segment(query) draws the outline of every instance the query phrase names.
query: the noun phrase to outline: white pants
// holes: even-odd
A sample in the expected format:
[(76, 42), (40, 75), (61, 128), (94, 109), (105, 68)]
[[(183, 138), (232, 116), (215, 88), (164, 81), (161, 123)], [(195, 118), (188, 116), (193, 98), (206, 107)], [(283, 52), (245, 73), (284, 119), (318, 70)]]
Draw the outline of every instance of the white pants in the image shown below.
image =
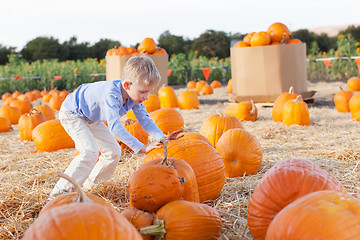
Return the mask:
[[(70, 164), (65, 171), (65, 173), (74, 179), (78, 184), (83, 185), (84, 189), (90, 189), (93, 185), (102, 181), (110, 180), (121, 157), (121, 148), (119, 144), (111, 133), (108, 127), (102, 122), (90, 123), (76, 115), (69, 112), (64, 108), (61, 108), (59, 112), (59, 119), (66, 132), (68, 133), (75, 143), (75, 148), (79, 151), (79, 155), (75, 156)], [(61, 177), (50, 194), (52, 196), (68, 191), (73, 187), (71, 183)], [(99, 158), (99, 150), (101, 154)]]

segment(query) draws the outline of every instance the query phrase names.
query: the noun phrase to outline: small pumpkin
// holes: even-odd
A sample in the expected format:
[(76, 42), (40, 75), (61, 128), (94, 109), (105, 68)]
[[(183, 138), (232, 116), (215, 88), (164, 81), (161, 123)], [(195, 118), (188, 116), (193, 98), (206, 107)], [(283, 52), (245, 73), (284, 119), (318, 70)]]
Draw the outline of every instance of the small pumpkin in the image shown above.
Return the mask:
[(17, 99), (13, 101), (10, 104), (11, 107), (18, 107), (20, 110), (21, 114), (29, 113), (32, 108), (32, 106), (31, 102), (24, 100), (19, 100)]
[(243, 41), (240, 41), (236, 42), (233, 46), (233, 48), (243, 47), (247, 47), (251, 46), (247, 43)]
[(216, 145), (216, 149), (219, 153), (223, 160), (225, 168), (225, 173), (226, 177), (232, 178), (241, 176), (245, 175), (249, 175), (257, 173), (262, 163), (263, 152), (259, 142), (256, 137), (251, 134), (245, 130), (238, 128), (234, 128), (226, 131), (220, 138)]
[(187, 83), (187, 88), (190, 89), (196, 89), (196, 82), (191, 80)]
[(269, 225), (278, 212), (280, 212), (284, 207), (305, 195), (316, 191), (325, 190), (332, 190), (340, 192), (345, 192), (345, 189), (339, 181), (333, 176), (310, 160), (302, 159), (288, 159), (278, 162), (268, 170), (266, 172), (257, 185), (250, 199), (248, 209), (248, 224), (251, 234), (254, 239), (264, 239)]
[(19, 132), (19, 133), (21, 140), (33, 141), (32, 140), (32, 132), (35, 127), (41, 123), (45, 122), (46, 121), (46, 117), (39, 111), (33, 108), (29, 113), (21, 115), (18, 122)]
[(352, 77), (347, 80), (347, 82), (348, 90), (351, 91), (360, 91), (360, 77)]
[(222, 228), (222, 223), (220, 214), (214, 208), (202, 203), (198, 203), (182, 200), (176, 200), (165, 205), (156, 212), (154, 220), (154, 225), (146, 227), (140, 229), (140, 233), (149, 235), (153, 235), (157, 237), (157, 239), (172, 240), (183, 240), (218, 239), (220, 236)]
[[(151, 226), (153, 223), (155, 214), (153, 213), (147, 212), (136, 208), (130, 207), (131, 208), (127, 208), (123, 211), (121, 213), (139, 232), (140, 230), (140, 229), (144, 227)], [(153, 236), (149, 235), (142, 234), (142, 236), (143, 240), (151, 240)]]
[(251, 32), (246, 35), (245, 36), (243, 39), (243, 42), (249, 45), (250, 47), (251, 43), (251, 39), (256, 32)]
[(117, 54), (121, 56), (122, 55), (130, 55), (130, 53), (127, 47), (121, 46), (119, 46), (118, 49)]
[(307, 104), (303, 101), (301, 95), (300, 95), (294, 100), (289, 100), (284, 104), (283, 115), (283, 124), (287, 126), (296, 125), (309, 126), (310, 122), (309, 112)]
[(11, 123), (10, 122), (7, 118), (1, 117), (0, 118), (0, 132), (7, 132), (9, 131), (11, 127)]
[(292, 100), (297, 98), (298, 94), (294, 93), (294, 89), (291, 85), (288, 92), (284, 92), (279, 95), (274, 102), (272, 110), (272, 117), (274, 122), (282, 122), (283, 111), (284, 105), (288, 100)]
[(290, 239), (318, 239), (336, 240), (341, 239), (357, 239), (360, 235), (360, 227), (360, 200), (348, 194), (334, 191), (317, 191), (302, 197), (293, 202), (281, 210), (275, 217), (268, 229), (265, 240)]
[(204, 80), (200, 80), (196, 82), (196, 90), (199, 92), (201, 92), (201, 89), (205, 86), (209, 84)]
[(188, 110), (195, 109), (199, 109), (200, 102), (197, 95), (194, 91), (184, 91), (180, 93), (178, 97), (178, 104), (180, 109), (184, 109)]
[(203, 95), (209, 95), (213, 94), (213, 89), (211, 85), (206, 85), (202, 87), (200, 91)]
[(300, 44), (303, 42), (299, 39), (295, 38), (296, 39), (291, 39), (286, 42), (286, 44)]
[(349, 102), (349, 108), (351, 113), (351, 117), (353, 120), (360, 121), (360, 93), (355, 93), (351, 98)]
[(40, 104), (40, 105), (33, 108), (43, 113), (47, 120), (49, 120), (56, 119), (54, 111), (51, 109), (49, 105), (45, 104)]
[(350, 91), (344, 91), (340, 86), (340, 89), (341, 91), (335, 94), (334, 99), (335, 106), (337, 111), (340, 112), (347, 113), (345, 112), (350, 112), (349, 103), (350, 100), (353, 95), (354, 94)]
[(223, 133), (224, 133), (228, 130), (234, 128), (243, 128), (243, 126), (240, 121), (240, 120), (235, 117), (230, 115), (220, 114), (215, 114), (206, 118), (203, 122), (200, 129), (199, 133), (206, 137), (214, 147), (219, 139)]
[(161, 108), (177, 108), (178, 106), (178, 102), (177, 97), (173, 88), (170, 86), (163, 85), (158, 91), (159, 101), (160, 99), (160, 104)]
[(263, 31), (259, 31), (261, 32), (257, 32), (252, 36), (250, 45), (252, 46), (250, 47), (261, 46), (269, 45), (271, 41), (271, 37), (270, 36), (267, 32)]
[(227, 115), (231, 115), (234, 116), (241, 121), (254, 121), (257, 119), (258, 113), (257, 109), (253, 101), (253, 100), (249, 101), (245, 101), (238, 103), (234, 105), (229, 105), (229, 106), (225, 108), (225, 112), (223, 112)]
[(2, 95), (2, 101), (5, 102), (5, 99), (9, 97), (11, 97), (11, 93), (7, 92), (3, 94)]
[(62, 95), (58, 94), (52, 94), (50, 99), (49, 101), (49, 105), (51, 109), (53, 109), (54, 113), (56, 111), (59, 111), (63, 102), (65, 99), (66, 98)]
[(21, 115), (21, 112), (19, 108), (18, 107), (6, 106), (7, 105), (0, 107), (0, 117), (7, 118), (10, 122), (12, 124), (18, 124), (19, 119)]
[(221, 81), (213, 80), (210, 85), (211, 85), (212, 88), (221, 88), (222, 86), (223, 85), (219, 82)]
[(229, 79), (228, 82), (226, 89), (227, 94), (228, 93), (232, 93), (232, 79)]

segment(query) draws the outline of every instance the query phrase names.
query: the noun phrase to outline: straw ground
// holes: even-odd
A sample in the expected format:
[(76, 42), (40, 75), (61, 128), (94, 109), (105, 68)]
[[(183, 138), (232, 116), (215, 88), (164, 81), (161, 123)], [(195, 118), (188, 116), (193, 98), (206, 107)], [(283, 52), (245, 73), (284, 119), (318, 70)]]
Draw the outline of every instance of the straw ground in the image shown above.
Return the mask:
[[(360, 145), (359, 122), (352, 121), (349, 113), (338, 113), (335, 109), (333, 102), (333, 97), (341, 85), (346, 88), (342, 82), (323, 82), (309, 83), (309, 90), (317, 91), (314, 97), (316, 102), (309, 105), (311, 123), (309, 127), (295, 126), (287, 127), (272, 121), (271, 114), (272, 108), (258, 106), (259, 116), (255, 122), (243, 122), (244, 128), (254, 135), (260, 142), (263, 149), (263, 160), (262, 165), (258, 173), (254, 175), (227, 179), (220, 196), (215, 200), (205, 202), (209, 205), (215, 207), (222, 217), (223, 227), (220, 239), (252, 239), (247, 226), (247, 208), (249, 200), (257, 184), (265, 172), (278, 161), (290, 158), (299, 158), (311, 160), (337, 177), (351, 195), (360, 198), (359, 179)], [(10, 132), (0, 134), (0, 239), (21, 239), (24, 232), (35, 219), (43, 206), (48, 200), (47, 196), (58, 179), (57, 173), (63, 172), (74, 156), (75, 149), (65, 149), (53, 152), (37, 152), (33, 142), (25, 142), (20, 140), (16, 124)], [(91, 192), (98, 195), (111, 202), (120, 212), (129, 206), (127, 184), (128, 177), (142, 164), (143, 154), (123, 154), (122, 158), (111, 181), (102, 183), (94, 187)], [(225, 87), (215, 90), (214, 95), (200, 96), (201, 105), (199, 110), (179, 110), (185, 119), (185, 131), (198, 132), (203, 121), (212, 114), (223, 111), (229, 102)], [(180, 87), (176, 89), (177, 94), (185, 89)]]

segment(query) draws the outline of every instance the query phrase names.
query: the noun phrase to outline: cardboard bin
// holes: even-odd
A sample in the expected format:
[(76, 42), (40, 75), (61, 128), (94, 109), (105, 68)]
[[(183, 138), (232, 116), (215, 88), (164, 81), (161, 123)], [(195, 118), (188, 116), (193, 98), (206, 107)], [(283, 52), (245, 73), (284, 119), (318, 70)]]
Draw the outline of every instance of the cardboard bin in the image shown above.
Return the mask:
[(235, 102), (239, 102), (252, 99), (255, 102), (273, 102), (281, 93), (289, 90), (290, 86), (294, 86), (295, 93), (301, 94), (305, 100), (314, 95), (315, 92), (307, 92), (307, 85), (306, 52), (306, 43), (301, 44), (275, 45), (252, 47), (247, 47), (231, 48), (231, 64), (233, 87), (233, 92), (230, 97), (230, 101)]
[[(108, 81), (115, 80), (119, 80), (121, 79), (122, 71), (124, 66), (127, 61), (132, 55), (123, 55), (121, 56), (107, 56), (105, 57), (106, 63), (106, 80)], [(162, 55), (146, 55), (148, 56), (153, 60), (156, 66), (159, 71), (161, 78), (160, 82), (157, 86), (151, 93), (157, 95), (158, 91), (163, 84), (167, 85), (168, 83), (168, 77), (167, 73), (168, 67), (168, 56), (169, 55), (166, 54)]]

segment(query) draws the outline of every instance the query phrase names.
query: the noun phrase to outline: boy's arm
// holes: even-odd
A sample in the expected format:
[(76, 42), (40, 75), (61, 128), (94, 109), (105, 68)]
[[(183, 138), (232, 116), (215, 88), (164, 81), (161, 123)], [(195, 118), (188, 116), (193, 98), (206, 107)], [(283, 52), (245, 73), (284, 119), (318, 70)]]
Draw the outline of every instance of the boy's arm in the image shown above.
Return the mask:
[(132, 108), (135, 115), (139, 123), (145, 131), (151, 135), (156, 141), (160, 141), (162, 138), (166, 138), (165, 134), (163, 133), (155, 123), (149, 116), (149, 114), (146, 110), (145, 106), (141, 103), (142, 104), (136, 105)]

